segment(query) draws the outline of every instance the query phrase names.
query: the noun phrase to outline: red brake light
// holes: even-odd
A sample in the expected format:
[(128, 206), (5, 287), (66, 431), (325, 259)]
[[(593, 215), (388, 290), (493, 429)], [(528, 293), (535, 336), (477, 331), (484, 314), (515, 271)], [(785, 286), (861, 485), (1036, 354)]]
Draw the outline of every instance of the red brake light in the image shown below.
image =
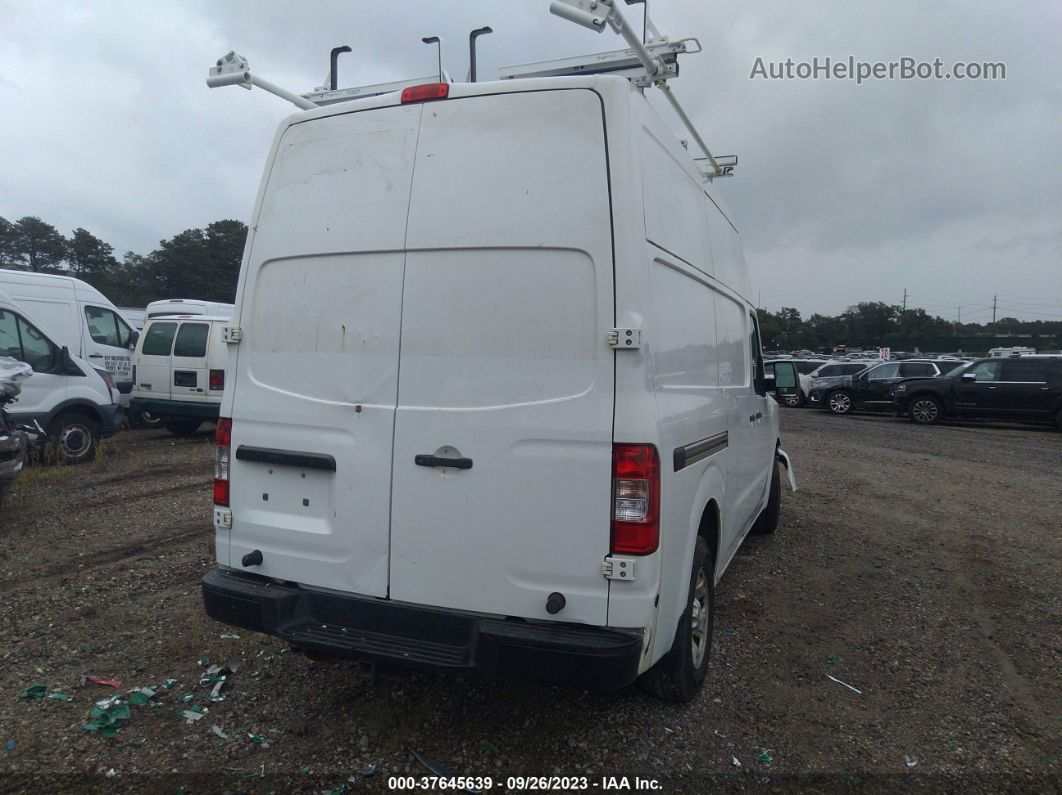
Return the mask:
[(224, 389), (225, 371), (222, 369), (211, 369), (209, 372), (209, 390), (216, 391), (221, 391)]
[(229, 484), (227, 480), (221, 480), (215, 479), (213, 486), (213, 504), (223, 507), (228, 507), (230, 502), (229, 493)]
[(405, 104), (448, 98), (449, 83), (429, 83), (406, 88), (402, 91), (401, 98), (401, 104)]
[(232, 422), (231, 418), (219, 418), (216, 425), (215, 444), (220, 447), (231, 447), (231, 438)]
[(658, 455), (654, 445), (616, 444), (613, 448), (613, 510), (611, 534), (611, 551), (615, 554), (645, 555), (655, 551), (659, 544), (660, 468)]
[(231, 418), (218, 418), (215, 437), (216, 446), (213, 491), (213, 504), (223, 507), (228, 507), (230, 503), (229, 486), (229, 474), (232, 422)]

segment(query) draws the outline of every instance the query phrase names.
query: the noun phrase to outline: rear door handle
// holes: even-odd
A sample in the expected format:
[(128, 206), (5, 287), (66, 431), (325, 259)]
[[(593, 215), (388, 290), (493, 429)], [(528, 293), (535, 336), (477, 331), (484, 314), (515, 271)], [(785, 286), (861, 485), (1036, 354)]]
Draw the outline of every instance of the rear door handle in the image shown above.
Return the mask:
[(471, 469), (473, 465), (472, 459), (468, 458), (449, 458), (432, 455), (421, 454), (415, 456), (415, 464), (419, 466), (432, 467), (451, 467), (459, 469)]
[(90, 354), (88, 358), (92, 358), (94, 359), (99, 358), (103, 358), (103, 354)]

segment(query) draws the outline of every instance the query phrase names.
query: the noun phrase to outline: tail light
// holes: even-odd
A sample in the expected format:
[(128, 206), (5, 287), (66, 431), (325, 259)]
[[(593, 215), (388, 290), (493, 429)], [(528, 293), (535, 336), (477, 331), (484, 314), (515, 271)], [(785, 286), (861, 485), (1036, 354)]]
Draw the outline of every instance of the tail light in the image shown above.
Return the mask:
[(406, 104), (446, 98), (448, 97), (449, 83), (429, 83), (406, 88), (402, 91), (401, 98), (401, 104)]
[(216, 445), (213, 490), (213, 504), (223, 507), (228, 507), (230, 503), (229, 485), (229, 477), (232, 421), (230, 418), (219, 418), (216, 427), (215, 441)]
[(613, 511), (611, 533), (611, 550), (613, 554), (645, 555), (655, 551), (659, 544), (660, 490), (660, 465), (656, 448), (652, 445), (616, 444), (613, 448)]
[(111, 373), (104, 369), (97, 369), (97, 370), (108, 389), (116, 389), (115, 384)]
[(224, 369), (209, 369), (209, 390), (214, 391), (221, 391), (224, 389), (225, 373)]

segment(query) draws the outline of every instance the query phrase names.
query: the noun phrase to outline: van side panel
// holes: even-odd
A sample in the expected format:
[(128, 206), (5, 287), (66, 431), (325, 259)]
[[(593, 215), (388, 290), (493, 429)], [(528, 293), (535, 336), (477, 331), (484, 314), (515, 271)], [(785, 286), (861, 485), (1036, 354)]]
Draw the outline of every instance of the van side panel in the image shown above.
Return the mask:
[[(589, 90), (560, 90), (459, 99), (425, 105), (410, 205), (394, 457), (391, 544), (391, 598), (402, 601), (515, 616), (604, 625), (607, 619), (608, 584), (600, 569), (610, 545), (613, 354), (605, 339), (613, 318), (611, 225), (602, 110), (599, 97)], [(418, 465), (415, 458), (426, 455), (460, 457), (472, 463), (467, 470)], [(552, 592), (563, 593), (567, 605), (554, 617), (545, 608)]]
[(690, 154), (675, 145), (672, 134), (652, 126), (643, 128), (642, 169), (647, 197), (652, 197), (645, 204), (646, 240), (670, 254), (694, 266), (709, 276), (714, 275), (712, 252), (707, 229), (707, 202), (700, 180), (695, 180), (688, 172)]

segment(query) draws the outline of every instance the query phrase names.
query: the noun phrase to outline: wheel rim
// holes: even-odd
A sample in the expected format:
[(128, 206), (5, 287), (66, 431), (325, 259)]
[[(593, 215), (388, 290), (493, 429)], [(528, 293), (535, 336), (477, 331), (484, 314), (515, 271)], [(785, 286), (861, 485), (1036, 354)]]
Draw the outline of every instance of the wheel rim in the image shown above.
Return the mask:
[(81, 423), (71, 423), (63, 428), (59, 436), (58, 443), (64, 455), (69, 458), (82, 458), (91, 447), (92, 439), (89, 429)]
[(934, 401), (926, 400), (915, 401), (911, 408), (911, 412), (916, 421), (925, 423), (934, 421), (937, 417), (939, 411)]
[(699, 668), (704, 659), (708, 646), (709, 599), (707, 576), (703, 566), (697, 573), (691, 609), (691, 645), (694, 667)]
[(790, 395), (784, 397), (784, 403), (786, 406), (793, 407), (797, 406), (799, 403), (799, 396), (794, 395)]
[(848, 411), (851, 405), (851, 401), (847, 394), (842, 393), (838, 393), (831, 396), (829, 403), (831, 410), (838, 413), (843, 413)]

